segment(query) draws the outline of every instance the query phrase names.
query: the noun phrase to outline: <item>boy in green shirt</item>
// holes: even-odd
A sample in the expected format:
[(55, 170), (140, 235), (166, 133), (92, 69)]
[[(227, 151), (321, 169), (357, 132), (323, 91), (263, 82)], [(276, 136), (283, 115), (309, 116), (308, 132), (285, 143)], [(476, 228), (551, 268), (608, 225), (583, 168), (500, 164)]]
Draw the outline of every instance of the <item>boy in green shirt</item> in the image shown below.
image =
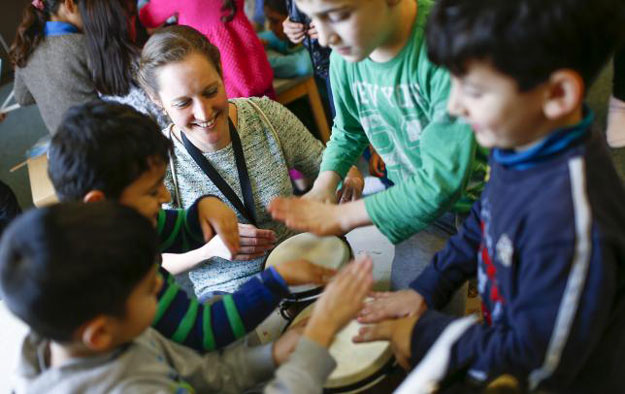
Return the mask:
[[(391, 276), (391, 288), (404, 289), (423, 269), (431, 257), (455, 231), (458, 214), (465, 214), (481, 190), (486, 157), (479, 149), (469, 127), (450, 118), (445, 110), (451, 82), (448, 73), (429, 62), (424, 41), (425, 23), (432, 4), (432, 0), (298, 0), (298, 7), (312, 18), (320, 43), (333, 48), (330, 71), (337, 113), (334, 122), (332, 137), (324, 154), (321, 170), (312, 190), (302, 199), (276, 199), (269, 208), (275, 218), (285, 221), (289, 226), (321, 234), (341, 234), (357, 227), (373, 223), (396, 247)], [(385, 162), (389, 178), (396, 184), (392, 188), (364, 199), (339, 206), (334, 205), (334, 190), (349, 168), (360, 156), (370, 142)]]

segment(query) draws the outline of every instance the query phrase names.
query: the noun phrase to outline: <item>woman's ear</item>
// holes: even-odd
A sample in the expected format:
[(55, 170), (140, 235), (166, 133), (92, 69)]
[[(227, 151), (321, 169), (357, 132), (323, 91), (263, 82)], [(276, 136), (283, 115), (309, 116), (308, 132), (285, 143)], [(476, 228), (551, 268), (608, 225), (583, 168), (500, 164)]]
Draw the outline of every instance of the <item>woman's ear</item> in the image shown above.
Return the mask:
[(548, 119), (557, 119), (569, 115), (579, 108), (583, 101), (585, 87), (583, 79), (578, 72), (567, 69), (563, 69), (552, 73), (549, 79), (545, 93), (546, 97), (543, 106), (543, 112)]
[(115, 343), (115, 338), (112, 325), (110, 319), (105, 316), (101, 315), (87, 322), (81, 327), (79, 332), (80, 340), (88, 349), (98, 352), (109, 350)]

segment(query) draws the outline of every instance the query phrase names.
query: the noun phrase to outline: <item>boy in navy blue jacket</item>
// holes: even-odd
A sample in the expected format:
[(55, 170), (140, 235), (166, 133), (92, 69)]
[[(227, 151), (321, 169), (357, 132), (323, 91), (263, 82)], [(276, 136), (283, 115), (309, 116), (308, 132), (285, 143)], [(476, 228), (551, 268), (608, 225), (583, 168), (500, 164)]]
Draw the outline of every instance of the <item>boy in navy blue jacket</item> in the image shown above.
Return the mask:
[(622, 1), (540, 0), (439, 0), (429, 19), (427, 34), (429, 56), (433, 62), (450, 70), (454, 77), (448, 110), (471, 124), (479, 144), (492, 149), (489, 182), (460, 230), (435, 257), (427, 269), (412, 284), (410, 290), (381, 294), (361, 312), (360, 321), (372, 323), (394, 318), (363, 329), (355, 341), (391, 339), (398, 359), (405, 366), (419, 362), (434, 342), (456, 318), (439, 312), (454, 292), (467, 279), (476, 275), (482, 300), (483, 323), (470, 325), (452, 345), (446, 373), (465, 376), (464, 383), (481, 385), (502, 374), (514, 375), (523, 390), (571, 393), (623, 393), (625, 338), (625, 193), (599, 134), (590, 131), (594, 113), (583, 103), (585, 92), (622, 38), (625, 21), (625, 7)]

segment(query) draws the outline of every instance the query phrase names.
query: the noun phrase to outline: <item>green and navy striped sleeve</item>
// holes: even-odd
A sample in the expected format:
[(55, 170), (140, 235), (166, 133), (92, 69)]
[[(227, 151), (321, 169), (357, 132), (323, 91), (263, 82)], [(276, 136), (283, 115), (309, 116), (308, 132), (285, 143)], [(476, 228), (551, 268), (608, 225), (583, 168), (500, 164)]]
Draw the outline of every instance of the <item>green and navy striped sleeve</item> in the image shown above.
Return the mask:
[(161, 267), (160, 272), (164, 281), (164, 285), (158, 295), (158, 309), (152, 325), (163, 335), (177, 342), (200, 351), (211, 351), (222, 348), (245, 335), (253, 329), (272, 313), (282, 298), (288, 294), (288, 288), (283, 278), (271, 267), (252, 278), (234, 293), (225, 295), (214, 303), (202, 305), (194, 298), (189, 298), (185, 292), (175, 283), (174, 277)]
[(198, 202), (203, 198), (208, 196), (204, 196), (197, 199), (191, 207), (186, 210), (180, 209), (160, 210), (157, 221), (157, 230), (159, 237), (160, 244), (159, 248), (162, 253), (181, 253), (201, 247), (205, 243), (198, 217)]
[[(221, 348), (240, 338), (253, 329), (272, 313), (282, 298), (288, 294), (288, 288), (283, 278), (272, 268), (262, 272), (245, 283), (238, 291), (224, 296), (219, 300), (209, 305), (201, 305), (195, 297), (190, 298), (175, 282), (174, 277), (161, 267), (160, 271), (164, 284), (158, 295), (158, 310), (152, 326), (166, 337), (200, 351), (210, 351)], [(159, 214), (157, 225), (161, 252), (180, 253), (202, 246), (204, 242), (198, 219), (197, 204), (201, 197), (187, 210), (162, 210)]]

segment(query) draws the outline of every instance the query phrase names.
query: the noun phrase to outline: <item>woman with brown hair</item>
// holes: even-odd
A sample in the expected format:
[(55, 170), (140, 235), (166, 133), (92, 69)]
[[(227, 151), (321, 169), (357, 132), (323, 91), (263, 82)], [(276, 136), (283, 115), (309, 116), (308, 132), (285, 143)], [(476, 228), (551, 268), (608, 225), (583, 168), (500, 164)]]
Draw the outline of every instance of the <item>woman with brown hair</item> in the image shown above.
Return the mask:
[[(324, 147), (291, 112), (281, 105), (267, 98), (228, 99), (226, 93), (227, 85), (223, 79), (219, 51), (199, 31), (187, 26), (171, 26), (157, 31), (148, 41), (143, 49), (139, 66), (138, 81), (151, 98), (168, 114), (173, 123), (163, 132), (173, 141), (174, 149), (165, 183), (172, 193), (176, 208), (185, 208), (201, 195), (214, 195), (226, 202), (238, 215), (241, 250), (232, 261), (213, 257), (188, 273), (196, 294), (202, 301), (217, 292), (231, 292), (247, 279), (261, 270), (266, 252), (295, 233), (279, 222), (273, 220), (264, 208), (275, 196), (292, 196), (293, 190), (287, 169), (295, 168), (311, 179), (317, 175)], [(361, 177), (344, 182), (357, 197), (360, 193), (363, 185)], [(355, 170), (351, 175), (357, 178), (360, 174)]]

